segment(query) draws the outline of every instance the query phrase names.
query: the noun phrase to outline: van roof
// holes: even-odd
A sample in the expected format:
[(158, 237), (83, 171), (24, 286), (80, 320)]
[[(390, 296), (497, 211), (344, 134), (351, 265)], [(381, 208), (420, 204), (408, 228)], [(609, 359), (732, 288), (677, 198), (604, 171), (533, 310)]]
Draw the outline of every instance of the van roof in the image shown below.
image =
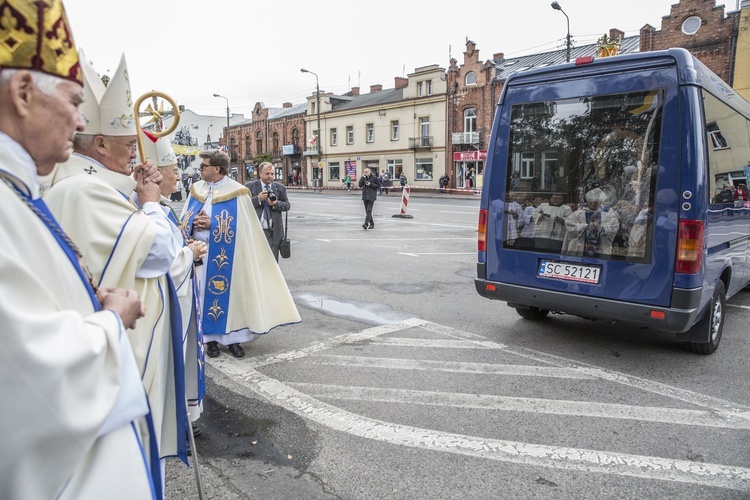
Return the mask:
[(703, 88), (731, 107), (750, 119), (750, 103), (746, 100), (687, 50), (682, 48), (671, 48), (666, 50), (635, 53), (595, 59), (589, 63), (578, 64), (574, 62), (528, 70), (511, 75), (506, 82), (500, 102), (504, 101), (505, 93), (509, 87), (534, 83), (543, 83), (551, 79), (583, 77), (612, 71), (615, 67), (619, 67), (623, 70), (637, 70), (650, 66), (669, 65), (676, 64), (678, 69), (678, 81), (680, 85), (695, 85)]

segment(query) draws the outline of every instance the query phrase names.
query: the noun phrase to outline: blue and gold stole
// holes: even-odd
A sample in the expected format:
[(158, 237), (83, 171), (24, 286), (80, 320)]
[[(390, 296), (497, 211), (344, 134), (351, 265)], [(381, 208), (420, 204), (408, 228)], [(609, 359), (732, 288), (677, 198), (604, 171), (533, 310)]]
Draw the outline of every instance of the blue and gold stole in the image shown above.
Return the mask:
[[(246, 188), (222, 196), (213, 198), (209, 244), (209, 249), (206, 265), (206, 279), (202, 317), (202, 333), (212, 335), (223, 335), (227, 333), (226, 329), (231, 285), (231, 279), (234, 261), (237, 221), (237, 197), (247, 192)], [(183, 223), (189, 234), (192, 230), (194, 217), (204, 205), (206, 198), (201, 197), (193, 188)]]

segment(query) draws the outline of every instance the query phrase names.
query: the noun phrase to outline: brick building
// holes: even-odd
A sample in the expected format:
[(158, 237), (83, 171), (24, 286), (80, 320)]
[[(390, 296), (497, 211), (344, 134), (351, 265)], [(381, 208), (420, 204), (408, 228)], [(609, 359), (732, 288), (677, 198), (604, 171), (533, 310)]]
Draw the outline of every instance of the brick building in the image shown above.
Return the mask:
[(725, 13), (725, 6), (716, 6), (715, 0), (683, 0), (671, 6), (670, 14), (662, 17), (661, 29), (657, 30), (653, 27), (647, 24), (640, 31), (640, 52), (660, 50), (675, 47), (681, 47), (687, 49), (698, 59), (711, 69), (724, 81), (733, 86), (734, 61), (740, 17), (740, 11)]
[(233, 166), (237, 166), (238, 182), (247, 183), (254, 174), (253, 160), (258, 154), (269, 153), (275, 166), (276, 180), (286, 183), (290, 173), (299, 172), (301, 168), (302, 143), (305, 136), (305, 118), (306, 104), (293, 105), (285, 102), (282, 108), (266, 108), (262, 102), (256, 102), (252, 112), (252, 118), (231, 127), (230, 136), (230, 161)]

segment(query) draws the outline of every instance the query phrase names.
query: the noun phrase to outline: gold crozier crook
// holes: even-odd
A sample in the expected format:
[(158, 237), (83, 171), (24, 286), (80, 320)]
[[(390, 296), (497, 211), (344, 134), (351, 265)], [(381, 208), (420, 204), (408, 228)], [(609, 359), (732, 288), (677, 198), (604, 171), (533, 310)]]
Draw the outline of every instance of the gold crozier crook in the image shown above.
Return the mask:
[[(142, 134), (142, 130), (139, 117), (140, 115), (140, 107), (143, 101), (149, 98), (158, 97), (163, 99), (169, 103), (172, 107), (174, 115), (173, 121), (170, 127), (165, 130), (160, 131), (148, 132), (158, 138), (168, 135), (174, 131), (178, 125), (180, 117), (179, 108), (174, 100), (168, 95), (162, 92), (156, 91), (151, 91), (140, 96), (136, 101), (134, 105), (134, 113), (136, 118), (137, 140), (138, 151), (142, 162), (145, 163), (146, 160)], [(149, 106), (146, 111), (152, 114), (151, 121), (158, 122), (162, 117), (162, 112)]]

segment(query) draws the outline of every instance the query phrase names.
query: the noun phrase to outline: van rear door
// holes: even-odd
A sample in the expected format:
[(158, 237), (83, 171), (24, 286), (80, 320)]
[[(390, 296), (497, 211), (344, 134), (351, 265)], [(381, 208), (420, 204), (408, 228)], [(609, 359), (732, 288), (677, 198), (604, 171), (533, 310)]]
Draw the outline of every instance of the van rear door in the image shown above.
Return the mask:
[(669, 308), (673, 289), (681, 179), (681, 130), (676, 66), (673, 59), (664, 57), (624, 67), (594, 65), (584, 70), (568, 67), (508, 80), (498, 111), (485, 180), (482, 208), (487, 210), (485, 277), (487, 281)]

